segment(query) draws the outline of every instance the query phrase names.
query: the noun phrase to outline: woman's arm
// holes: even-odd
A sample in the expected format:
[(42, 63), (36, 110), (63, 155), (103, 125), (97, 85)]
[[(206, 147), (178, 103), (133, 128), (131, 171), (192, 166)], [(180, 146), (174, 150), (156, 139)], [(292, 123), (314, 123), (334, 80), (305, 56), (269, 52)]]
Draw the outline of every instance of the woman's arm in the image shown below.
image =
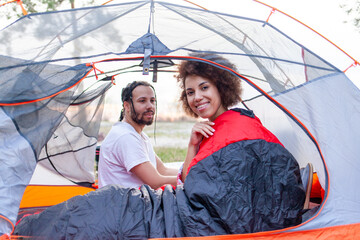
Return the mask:
[(193, 145), (189, 143), (187, 153), (183, 166), (181, 177), (182, 182), (184, 182), (187, 175), (188, 168), (191, 162), (191, 161), (195, 156), (198, 151), (198, 146), (194, 145)]

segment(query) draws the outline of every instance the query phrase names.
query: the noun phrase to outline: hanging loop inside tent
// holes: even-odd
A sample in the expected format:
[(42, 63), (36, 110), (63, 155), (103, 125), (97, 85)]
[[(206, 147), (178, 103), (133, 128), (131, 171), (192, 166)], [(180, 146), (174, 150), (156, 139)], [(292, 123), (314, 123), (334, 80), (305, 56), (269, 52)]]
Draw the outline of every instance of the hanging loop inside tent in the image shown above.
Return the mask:
[(355, 63), (353, 63), (342, 72), (346, 73), (346, 71), (352, 67), (354, 67), (358, 65), (360, 65), (359, 62), (355, 61), (353, 62)]
[(149, 75), (150, 63), (150, 59), (152, 51), (152, 50), (147, 48), (147, 49), (144, 50), (144, 54), (143, 71), (143, 75)]
[(272, 9), (266, 21), (267, 24), (271, 16), (277, 9), (276, 8), (272, 8)]
[(23, 7), (22, 0), (17, 0), (18, 6), (19, 4), (22, 10), (23, 15), (27, 15), (28, 14), (25, 8)]
[(111, 81), (113, 85), (116, 85), (114, 81), (115, 80), (115, 76), (114, 74), (111, 78)]
[(86, 66), (91, 66), (93, 68), (96, 79), (97, 81), (98, 79), (97, 71), (99, 71), (102, 75), (104, 72), (95, 67), (95, 63), (91, 62), (92, 63), (87, 63)]
[(116, 75), (108, 76), (106, 76), (106, 77), (99, 80), (100, 81), (112, 81), (110, 82), (114, 85), (116, 85), (115, 82), (115, 76), (119, 75), (117, 73)]
[(153, 62), (153, 78), (152, 80), (153, 82), (157, 82), (157, 78), (158, 66), (158, 62), (159, 61), (155, 60)]

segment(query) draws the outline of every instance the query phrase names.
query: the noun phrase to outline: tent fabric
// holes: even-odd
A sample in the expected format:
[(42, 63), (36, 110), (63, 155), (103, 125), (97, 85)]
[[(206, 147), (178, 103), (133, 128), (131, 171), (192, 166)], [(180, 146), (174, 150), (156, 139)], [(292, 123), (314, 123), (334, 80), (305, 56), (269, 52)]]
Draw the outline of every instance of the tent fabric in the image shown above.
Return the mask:
[[(299, 228), (306, 229), (320, 228), (324, 226), (335, 226), (343, 224), (351, 224), (359, 222), (359, 215), (360, 204), (357, 200), (356, 182), (360, 181), (358, 159), (360, 152), (354, 137), (360, 135), (359, 128), (354, 125), (360, 118), (359, 109), (360, 100), (359, 89), (342, 74), (335, 74), (317, 80), (299, 87), (296, 91), (290, 91), (276, 97), (282, 102), (294, 113), (301, 117), (300, 118), (308, 127), (310, 131), (314, 133), (319, 142), (329, 173), (329, 189), (327, 192), (329, 195), (317, 219)], [(315, 114), (300, 109), (297, 105), (301, 104), (300, 99), (311, 98), (315, 95), (321, 95), (312, 100), (312, 109)], [(345, 94), (340, 96), (340, 92)]]
[[(0, 106), (1, 132), (0, 161), (3, 167), (0, 171), (0, 215), (14, 224), (23, 192), (28, 184), (33, 182), (44, 185), (52, 184), (62, 178), (70, 185), (78, 184), (89, 185), (94, 181), (93, 167), (97, 135), (102, 114), (104, 95), (112, 86), (111, 80), (126, 82), (131, 74), (142, 72), (149, 67), (149, 73), (158, 79), (155, 88), (166, 84), (172, 77), (179, 60), (206, 61), (187, 57), (192, 52), (216, 53), (228, 59), (236, 65), (237, 71), (228, 70), (242, 78), (243, 93), (242, 97), (243, 103), (235, 107), (247, 107), (254, 111), (266, 128), (273, 132), (302, 167), (312, 162), (324, 192), (324, 199), (315, 215), (296, 227), (283, 229), (283, 233), (321, 229), (330, 227), (356, 225), (360, 222), (358, 186), (359, 178), (359, 149), (356, 145), (360, 119), (359, 90), (342, 71), (354, 62), (331, 45), (322, 42), (316, 35), (306, 35), (309, 31), (276, 11), (266, 22), (270, 9), (253, 1), (237, 1), (239, 16), (230, 15), (202, 9), (187, 5), (179, 5), (172, 1), (143, 0), (124, 3), (114, 2), (108, 5), (27, 15), (0, 31), (0, 51)], [(0, 217), (0, 233), (11, 233), (11, 225)], [(156, 61), (165, 62), (171, 75), (156, 71)], [(47, 169), (57, 176), (56, 180), (39, 176), (40, 169)], [(297, 37), (290, 29), (307, 36), (305, 40)], [(320, 57), (324, 51), (330, 59)]]
[[(20, 203), (22, 195), (32, 175), (32, 171), (35, 167), (36, 163), (36, 159), (31, 146), (25, 138), (19, 134), (13, 121), (1, 108), (0, 110), (0, 123), (2, 131), (0, 131), (0, 153), (2, 166), (0, 170), (1, 185), (0, 190), (0, 211), (1, 215), (6, 216), (11, 219), (17, 219), (18, 207)], [(5, 229), (12, 227), (4, 220), (0, 218), (0, 232), (5, 232)], [(17, 169), (17, 171), (9, 171), (9, 169)], [(17, 146), (11, 151), (11, 146)]]
[[(84, 196), (77, 196), (67, 201), (49, 208), (42, 213), (26, 217), (15, 227), (15, 234), (33, 236), (37, 236), (55, 239), (73, 238), (78, 239), (95, 239), (104, 238), (137, 239), (157, 237), (207, 236), (225, 234), (248, 233), (286, 228), (301, 223), (305, 194), (301, 181), (299, 168), (295, 159), (280, 143), (273, 135), (260, 125), (258, 119), (231, 110), (224, 113), (215, 120), (215, 140), (223, 140), (228, 144), (218, 149), (213, 144), (208, 142), (201, 145), (199, 152), (210, 150), (210, 154), (192, 167), (185, 181), (184, 186), (178, 186), (175, 192), (169, 185), (164, 191), (160, 190), (155, 191), (144, 185), (139, 189), (122, 188), (116, 185), (107, 186)], [(228, 129), (225, 125), (235, 127), (231, 130), (236, 133), (228, 135)], [(255, 132), (259, 138), (251, 139), (251, 133)]]
[[(98, 83), (95, 89), (90, 88), (76, 93), (79, 81), (92, 69), (84, 65), (68, 68), (56, 65), (40, 64), (31, 64), (15, 69), (0, 70), (12, 78), (2, 82), (4, 86), (1, 90), (1, 96), (10, 96), (10, 98), (3, 98), (1, 104), (2, 129), (8, 129), (3, 133), (1, 148), (1, 156), (2, 164), (7, 167), (2, 169), (0, 190), (3, 200), (0, 208), (0, 212), (15, 222), (21, 199), (26, 187), (31, 181), (32, 175), (38, 163), (58, 173), (73, 182), (84, 183), (89, 187), (94, 181), (93, 162), (87, 160), (88, 154), (93, 154), (96, 144), (96, 138), (100, 124), (102, 113), (103, 94), (110, 86), (108, 82)], [(62, 78), (55, 78), (57, 70)], [(5, 65), (12, 61), (4, 61), (0, 63)], [(43, 176), (42, 184), (46, 183), (47, 179)], [(71, 173), (74, 168), (78, 169), (76, 173)], [(74, 80), (68, 82), (69, 78)]]

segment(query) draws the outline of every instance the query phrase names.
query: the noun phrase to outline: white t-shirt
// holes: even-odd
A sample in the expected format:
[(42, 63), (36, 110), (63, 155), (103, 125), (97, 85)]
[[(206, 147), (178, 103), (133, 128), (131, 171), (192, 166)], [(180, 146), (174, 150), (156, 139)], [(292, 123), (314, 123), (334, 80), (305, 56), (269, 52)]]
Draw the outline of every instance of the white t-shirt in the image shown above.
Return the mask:
[(140, 134), (129, 124), (125, 122), (116, 122), (113, 126), (101, 145), (98, 170), (98, 184), (100, 188), (109, 184), (117, 184), (126, 187), (140, 187), (143, 183), (139, 178), (129, 171), (134, 167), (142, 163), (149, 161), (156, 167), (156, 160), (154, 151), (150, 140), (146, 134), (142, 132)]

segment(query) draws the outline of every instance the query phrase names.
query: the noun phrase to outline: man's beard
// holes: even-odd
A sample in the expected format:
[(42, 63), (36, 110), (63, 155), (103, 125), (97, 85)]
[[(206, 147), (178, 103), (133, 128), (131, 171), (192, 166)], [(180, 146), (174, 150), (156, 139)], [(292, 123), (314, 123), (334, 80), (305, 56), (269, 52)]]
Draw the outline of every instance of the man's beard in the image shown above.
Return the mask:
[(141, 114), (139, 114), (135, 111), (136, 112), (132, 111), (131, 113), (131, 117), (134, 122), (140, 125), (151, 125), (153, 121), (154, 117), (154, 115), (153, 115), (151, 119), (147, 121), (144, 119), (144, 115), (150, 112), (154, 114), (154, 112), (155, 111), (150, 110), (148, 111), (146, 111)]

